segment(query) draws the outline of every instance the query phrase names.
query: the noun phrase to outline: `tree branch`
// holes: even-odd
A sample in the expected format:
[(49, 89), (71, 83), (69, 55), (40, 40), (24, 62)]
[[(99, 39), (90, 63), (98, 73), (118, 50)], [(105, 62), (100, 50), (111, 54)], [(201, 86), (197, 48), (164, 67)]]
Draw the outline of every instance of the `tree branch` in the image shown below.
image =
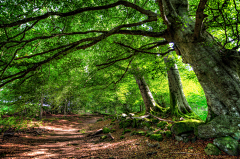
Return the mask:
[(77, 9), (76, 10), (65, 13), (55, 12), (49, 12), (43, 15), (35, 17), (25, 18), (25, 19), (14, 22), (7, 24), (1, 24), (0, 27), (1, 28), (11, 27), (23, 24), (29, 22), (37, 20), (40, 20), (45, 19), (51, 16), (55, 16), (66, 17), (71, 16), (88, 11), (93, 11), (107, 9), (115, 7), (119, 5), (123, 5), (127, 7), (129, 7), (138, 11), (141, 13), (146, 15), (150, 17), (157, 17), (157, 14), (149, 10), (146, 10), (132, 3), (125, 1), (118, 1), (118, 2), (107, 5), (95, 7), (88, 7)]
[(200, 0), (200, 2), (198, 6), (198, 8), (196, 12), (196, 20), (193, 38), (195, 39), (193, 40), (197, 40), (200, 38), (201, 28), (202, 30), (202, 25), (204, 18), (208, 17), (206, 16), (208, 15), (204, 14), (205, 4), (206, 6), (207, 0)]

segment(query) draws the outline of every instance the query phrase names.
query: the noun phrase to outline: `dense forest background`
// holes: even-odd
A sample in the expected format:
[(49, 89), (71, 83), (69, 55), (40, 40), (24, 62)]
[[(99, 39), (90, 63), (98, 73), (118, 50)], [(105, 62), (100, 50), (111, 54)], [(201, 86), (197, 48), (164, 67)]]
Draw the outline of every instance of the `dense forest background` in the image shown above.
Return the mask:
[[(164, 108), (169, 108), (171, 103), (168, 74), (169, 68), (176, 64), (180, 74), (183, 91), (188, 103), (192, 109), (202, 120), (206, 120), (208, 107), (204, 91), (198, 80), (203, 76), (195, 67), (195, 73), (191, 66), (195, 66), (189, 59), (180, 57), (178, 48), (182, 48), (175, 39), (170, 40), (166, 33), (170, 34), (170, 29), (185, 32), (196, 23), (194, 34), (195, 40), (201, 36), (209, 38), (204, 33), (210, 33), (216, 40), (209, 46), (222, 45), (227, 50), (237, 50), (239, 46), (238, 24), (239, 20), (239, 1), (203, 1), (195, 0), (171, 2), (179, 15), (177, 19), (173, 19), (168, 10), (163, 11), (161, 7), (162, 1), (99, 1), (95, 0), (87, 1), (52, 1), (42, 0), (25, 2), (19, 1), (6, 1), (1, 4), (0, 44), (1, 50), (0, 71), (1, 84), (0, 115), (4, 115), (17, 113), (22, 115), (42, 118), (42, 113), (88, 113), (97, 112), (115, 114), (126, 112), (136, 112), (145, 110), (144, 102), (136, 80), (136, 72), (144, 78), (157, 104)], [(171, 58), (173, 63), (165, 64), (163, 57)], [(204, 21), (205, 25), (199, 28), (198, 24)], [(169, 23), (164, 18), (164, 14), (168, 15)], [(198, 47), (202, 41), (200, 37), (200, 41), (195, 41)], [(215, 110), (214, 102), (210, 109)], [(220, 101), (223, 94), (219, 94)], [(222, 87), (213, 87), (218, 90)], [(195, 75), (196, 70), (199, 77)], [(201, 19), (201, 15), (206, 16)], [(208, 84), (212, 83), (211, 79)]]

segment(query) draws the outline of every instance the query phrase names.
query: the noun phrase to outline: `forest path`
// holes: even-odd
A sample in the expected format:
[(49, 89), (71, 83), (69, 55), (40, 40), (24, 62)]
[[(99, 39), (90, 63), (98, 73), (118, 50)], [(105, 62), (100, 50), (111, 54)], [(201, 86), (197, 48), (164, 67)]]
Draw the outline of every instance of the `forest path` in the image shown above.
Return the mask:
[(12, 159), (13, 158), (64, 158), (81, 158), (80, 154), (76, 151), (80, 150), (79, 145), (84, 145), (85, 141), (84, 142), (85, 133), (89, 128), (90, 124), (96, 123), (95, 122), (104, 116), (99, 115), (97, 116), (88, 114), (83, 116), (75, 115), (66, 115), (65, 117), (62, 115), (54, 115), (48, 116), (44, 119), (42, 124), (39, 128), (35, 128), (41, 135), (34, 133), (30, 133), (33, 132), (22, 134), (16, 134), (20, 137), (14, 137), (8, 138), (1, 142), (0, 143), (0, 158)]
[[(48, 116), (43, 121), (41, 128), (29, 129), (29, 133), (17, 134), (20, 137), (11, 137), (1, 142), (0, 139), (0, 158), (7, 159), (24, 159), (28, 158), (41, 159), (62, 159), (73, 158), (96, 159), (127, 159), (131, 158), (140, 159), (147, 159), (156, 158), (160, 159), (165, 158), (170, 159), (195, 158), (199, 159), (208, 158), (236, 158), (239, 156), (230, 156), (225, 153), (223, 155), (215, 156), (209, 156), (205, 155), (204, 150), (209, 141), (198, 140), (194, 143), (190, 143), (178, 142), (172, 138), (169, 139), (165, 138), (161, 142), (149, 140), (149, 138), (145, 136), (133, 135), (132, 137), (129, 132), (122, 136), (123, 129), (119, 129), (119, 124), (111, 125), (116, 131), (110, 134), (114, 137), (114, 141), (109, 138), (103, 140), (98, 136), (89, 135), (106, 126), (110, 126), (111, 120), (110, 119), (97, 122), (98, 119), (103, 119), (104, 116), (100, 115), (95, 115), (87, 114), (85, 115), (68, 115), (65, 117), (62, 115), (56, 115)], [(138, 130), (146, 131), (143, 129), (131, 128), (132, 131), (140, 131)], [(148, 145), (155, 145), (157, 144), (160, 146), (154, 147)], [(119, 138), (124, 135), (124, 139)], [(37, 131), (40, 134), (33, 133)]]

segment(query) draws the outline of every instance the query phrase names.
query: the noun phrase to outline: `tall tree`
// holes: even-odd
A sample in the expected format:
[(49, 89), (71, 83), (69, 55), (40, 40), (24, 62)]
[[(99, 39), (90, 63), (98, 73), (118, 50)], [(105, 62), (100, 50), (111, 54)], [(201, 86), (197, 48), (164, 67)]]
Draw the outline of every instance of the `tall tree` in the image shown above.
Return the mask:
[(164, 57), (164, 61), (167, 67), (168, 67), (168, 72), (167, 70), (168, 76), (169, 89), (170, 97), (170, 107), (172, 115), (178, 116), (180, 111), (181, 114), (186, 114), (193, 113), (193, 112), (190, 106), (187, 101), (183, 91), (181, 79), (179, 73), (178, 68), (174, 61), (171, 57)]
[[(1, 87), (15, 80), (24, 80), (31, 77), (40, 66), (50, 62), (50, 61), (60, 59), (67, 54), (81, 50), (87, 54), (87, 48), (91, 47), (92, 50), (97, 49), (99, 44), (104, 42), (108, 39), (114, 43), (114, 39), (122, 38), (119, 34), (123, 34), (131, 36), (136, 35), (140, 35), (153, 38), (149, 44), (152, 48), (174, 43), (176, 52), (183, 57), (185, 63), (189, 63), (192, 67), (196, 75), (204, 90), (208, 104), (208, 113), (207, 122), (215, 116), (222, 114), (227, 114), (240, 117), (240, 101), (239, 56), (239, 49), (240, 43), (239, 30), (240, 2), (235, 0), (230, 1), (226, 0), (217, 1), (213, 0), (163, 0), (149, 1), (107, 1), (103, 2), (95, 1), (82, 2), (76, 1), (26, 1), (19, 2), (17, 6), (15, 1), (3, 1), (0, 8), (1, 13), (0, 32), (0, 49), (1, 53), (0, 70), (0, 75)], [(152, 54), (155, 52), (147, 51), (142, 51), (135, 47), (128, 48), (133, 49), (138, 53), (145, 53)], [(137, 55), (133, 54), (127, 57), (122, 57), (120, 55), (118, 60), (125, 60)], [(215, 39), (212, 35), (219, 37), (219, 40)], [(156, 38), (164, 38), (164, 40), (160, 40)], [(162, 51), (157, 54), (165, 54)]]

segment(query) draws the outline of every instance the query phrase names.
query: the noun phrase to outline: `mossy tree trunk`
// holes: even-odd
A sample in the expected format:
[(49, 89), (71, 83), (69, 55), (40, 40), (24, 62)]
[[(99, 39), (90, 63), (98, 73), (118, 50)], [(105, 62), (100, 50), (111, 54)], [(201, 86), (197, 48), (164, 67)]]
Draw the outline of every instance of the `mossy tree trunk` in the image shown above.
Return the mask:
[(171, 114), (175, 116), (179, 116), (179, 113), (186, 114), (191, 113), (193, 112), (191, 108), (186, 99), (184, 94), (182, 85), (181, 80), (177, 66), (172, 58), (168, 58), (166, 57), (165, 56), (164, 61), (168, 69), (167, 74), (168, 74), (168, 78), (170, 97), (170, 106)]

